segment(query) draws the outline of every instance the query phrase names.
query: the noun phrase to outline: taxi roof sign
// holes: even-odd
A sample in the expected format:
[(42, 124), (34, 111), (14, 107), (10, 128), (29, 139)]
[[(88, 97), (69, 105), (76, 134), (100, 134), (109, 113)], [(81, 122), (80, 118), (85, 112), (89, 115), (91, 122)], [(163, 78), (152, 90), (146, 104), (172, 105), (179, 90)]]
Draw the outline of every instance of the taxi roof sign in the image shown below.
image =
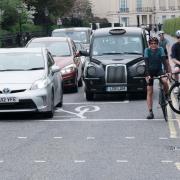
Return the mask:
[(124, 29), (111, 29), (109, 32), (110, 34), (115, 35), (120, 35), (126, 33), (126, 30)]

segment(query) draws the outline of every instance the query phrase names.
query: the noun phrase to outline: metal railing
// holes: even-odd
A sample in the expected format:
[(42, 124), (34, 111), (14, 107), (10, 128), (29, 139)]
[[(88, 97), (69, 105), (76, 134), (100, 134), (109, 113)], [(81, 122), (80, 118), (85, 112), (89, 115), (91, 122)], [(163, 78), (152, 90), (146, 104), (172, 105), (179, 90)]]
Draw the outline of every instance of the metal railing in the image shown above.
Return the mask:
[(21, 47), (25, 46), (28, 41), (32, 38), (37, 37), (42, 37), (47, 36), (46, 33), (47, 32), (41, 32), (37, 31), (39, 32), (33, 32), (29, 33), (29, 36), (27, 37), (26, 33), (23, 33), (21, 36), (19, 33), (15, 34), (11, 34), (1, 35), (0, 38), (0, 47), (5, 48), (17, 47)]

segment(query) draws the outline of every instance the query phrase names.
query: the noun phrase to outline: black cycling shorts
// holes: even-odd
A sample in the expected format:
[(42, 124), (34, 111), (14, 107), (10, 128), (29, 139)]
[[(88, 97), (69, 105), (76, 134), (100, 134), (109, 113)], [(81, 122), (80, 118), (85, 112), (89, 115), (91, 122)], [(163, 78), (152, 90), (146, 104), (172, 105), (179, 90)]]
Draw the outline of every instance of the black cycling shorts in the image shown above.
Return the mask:
[(153, 76), (154, 77), (160, 76), (166, 74), (161, 70), (159, 71), (153, 71), (149, 72), (149, 76), (152, 78), (148, 80), (150, 81), (148, 82), (146, 82), (147, 86), (153, 86), (154, 82)]

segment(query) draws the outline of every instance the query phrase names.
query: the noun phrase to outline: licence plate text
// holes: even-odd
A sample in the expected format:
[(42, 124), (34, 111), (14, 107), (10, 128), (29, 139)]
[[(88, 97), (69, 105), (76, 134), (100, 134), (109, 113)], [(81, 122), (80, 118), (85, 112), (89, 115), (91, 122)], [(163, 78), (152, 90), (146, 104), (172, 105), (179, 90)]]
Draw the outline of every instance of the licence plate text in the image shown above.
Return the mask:
[(107, 90), (109, 92), (113, 92), (116, 91), (114, 92), (119, 91), (127, 91), (127, 87), (125, 86), (114, 86), (110, 87), (107, 87), (106, 91)]
[(16, 97), (0, 97), (0, 103), (10, 103), (19, 102), (19, 99)]

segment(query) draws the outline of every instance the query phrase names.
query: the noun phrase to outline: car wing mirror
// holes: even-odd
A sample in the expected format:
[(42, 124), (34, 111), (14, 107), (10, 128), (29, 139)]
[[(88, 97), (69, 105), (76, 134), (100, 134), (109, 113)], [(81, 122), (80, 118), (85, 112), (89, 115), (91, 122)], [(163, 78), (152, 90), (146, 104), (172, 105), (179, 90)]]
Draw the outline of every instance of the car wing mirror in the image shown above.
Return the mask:
[(89, 50), (83, 50), (79, 51), (79, 52), (81, 56), (87, 56), (85, 57), (90, 56)]
[(51, 67), (51, 71), (53, 74), (59, 72), (60, 71), (60, 67), (56, 65), (54, 65)]

